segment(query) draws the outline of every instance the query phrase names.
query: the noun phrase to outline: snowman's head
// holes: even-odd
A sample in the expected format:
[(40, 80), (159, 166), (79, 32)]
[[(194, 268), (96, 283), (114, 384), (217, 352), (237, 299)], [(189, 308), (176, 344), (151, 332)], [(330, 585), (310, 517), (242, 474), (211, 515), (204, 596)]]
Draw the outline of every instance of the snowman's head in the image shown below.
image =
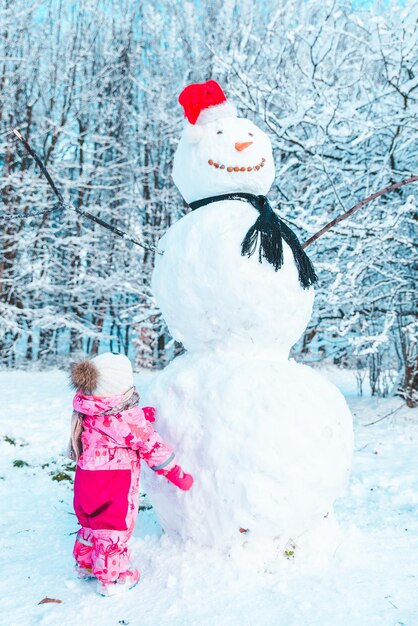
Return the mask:
[(181, 194), (188, 203), (211, 196), (234, 192), (245, 192), (260, 195), (266, 195), (271, 187), (275, 173), (271, 143), (267, 135), (252, 122), (244, 118), (237, 118), (234, 109), (227, 101), (220, 87), (213, 80), (203, 84), (187, 86), (178, 99), (185, 109), (185, 114), (188, 120), (174, 157), (173, 179)]

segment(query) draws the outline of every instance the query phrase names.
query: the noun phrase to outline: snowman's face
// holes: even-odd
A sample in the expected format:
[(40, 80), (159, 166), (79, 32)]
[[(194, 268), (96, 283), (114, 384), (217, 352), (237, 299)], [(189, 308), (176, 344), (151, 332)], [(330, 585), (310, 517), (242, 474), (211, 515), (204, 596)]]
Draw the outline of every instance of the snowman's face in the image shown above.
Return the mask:
[(173, 179), (180, 192), (186, 201), (190, 202), (211, 196), (234, 192), (243, 192), (266, 195), (274, 179), (275, 171), (271, 143), (267, 135), (248, 119), (229, 117), (202, 125), (188, 126), (183, 133), (174, 158)]

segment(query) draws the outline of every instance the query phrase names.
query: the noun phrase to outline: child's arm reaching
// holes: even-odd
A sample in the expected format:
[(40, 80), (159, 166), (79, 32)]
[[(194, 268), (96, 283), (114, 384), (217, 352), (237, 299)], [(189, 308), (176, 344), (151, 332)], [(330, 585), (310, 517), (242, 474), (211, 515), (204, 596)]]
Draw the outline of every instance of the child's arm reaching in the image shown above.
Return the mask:
[(179, 465), (175, 465), (168, 471), (163, 470), (165, 469), (155, 470), (157, 474), (160, 474), (164, 476), (171, 482), (179, 488), (186, 491), (192, 487), (193, 483), (193, 477), (189, 474), (185, 473)]
[(130, 411), (130, 415), (128, 425), (130, 429), (130, 433), (125, 439), (126, 443), (133, 449), (138, 451), (140, 455), (152, 470), (165, 477), (179, 488), (183, 490), (189, 490), (193, 483), (193, 479), (191, 475), (184, 473), (180, 466), (176, 465), (174, 460), (175, 455), (171, 447), (166, 444), (155, 430), (151, 424), (154, 419), (155, 409), (152, 407), (146, 407), (143, 409), (137, 408)]

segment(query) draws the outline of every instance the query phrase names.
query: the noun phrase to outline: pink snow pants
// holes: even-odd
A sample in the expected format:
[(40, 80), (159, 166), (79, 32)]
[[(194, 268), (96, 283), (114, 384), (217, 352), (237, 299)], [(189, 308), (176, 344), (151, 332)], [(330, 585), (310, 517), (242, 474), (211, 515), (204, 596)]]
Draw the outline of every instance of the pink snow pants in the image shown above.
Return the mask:
[(139, 481), (140, 463), (139, 459), (131, 462), (131, 470), (81, 470), (77, 467), (75, 493), (78, 494), (74, 501), (75, 510), (81, 527), (77, 534), (73, 552), (74, 557), (80, 567), (91, 569), (94, 576), (105, 583), (113, 582), (122, 574), (129, 570), (130, 553), (127, 543), (132, 534), (138, 513), (139, 497)]

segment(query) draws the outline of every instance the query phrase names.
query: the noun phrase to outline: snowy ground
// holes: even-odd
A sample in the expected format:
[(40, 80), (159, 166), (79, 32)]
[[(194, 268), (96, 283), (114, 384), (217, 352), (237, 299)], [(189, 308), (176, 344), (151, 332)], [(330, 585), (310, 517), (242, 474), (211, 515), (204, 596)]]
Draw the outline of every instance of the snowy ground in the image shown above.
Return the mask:
[[(280, 560), (259, 572), (237, 555), (227, 560), (208, 550), (196, 553), (189, 545), (180, 549), (161, 533), (155, 518), (145, 499), (132, 543), (133, 557), (143, 574), (140, 584), (126, 595), (110, 598), (98, 597), (94, 591), (94, 583), (76, 580), (73, 573), (71, 551), (77, 525), (72, 509), (71, 483), (64, 478), (74, 475), (63, 454), (67, 438), (71, 396), (63, 372), (0, 372), (0, 389), (2, 400), (0, 411), (0, 484), (1, 502), (0, 623), (9, 626), (125, 625), (136, 626), (375, 626), (417, 626), (418, 619), (418, 413), (405, 408), (395, 411), (402, 403), (400, 399), (379, 400), (356, 397), (354, 376), (328, 369), (325, 374), (335, 382), (346, 395), (355, 417), (356, 444), (353, 470), (347, 494), (337, 503), (336, 511), (342, 530), (341, 542), (330, 558)], [(63, 602), (38, 604), (46, 596)], [(141, 391), (147, 380), (138, 375), (137, 384)], [(366, 425), (391, 412), (396, 411), (375, 425)]]

